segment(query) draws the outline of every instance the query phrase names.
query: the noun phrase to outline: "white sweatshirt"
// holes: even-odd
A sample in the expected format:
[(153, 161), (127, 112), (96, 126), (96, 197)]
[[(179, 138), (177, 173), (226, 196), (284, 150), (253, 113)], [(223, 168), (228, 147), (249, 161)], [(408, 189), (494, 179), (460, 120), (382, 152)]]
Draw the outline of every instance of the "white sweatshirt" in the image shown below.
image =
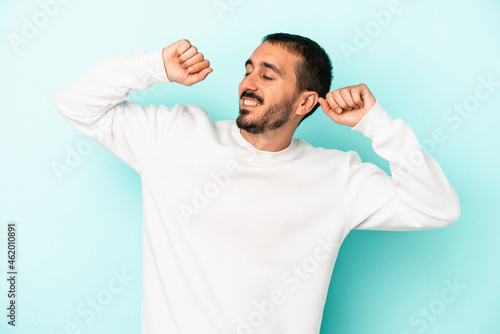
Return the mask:
[(79, 131), (92, 138), (138, 172), (141, 178), (143, 197), (143, 275), (142, 334), (319, 334), (329, 282), (340, 245), (351, 229), (414, 230), (445, 227), (459, 218), (460, 210), (456, 194), (436, 161), (422, 151), (413, 130), (401, 119), (392, 119), (378, 102), (353, 129), (372, 139), (374, 151), (390, 163), (392, 178), (372, 163), (362, 163), (357, 153), (313, 147), (302, 139), (293, 138), (288, 148), (278, 152), (260, 151), (244, 139), (234, 121), (211, 121), (206, 111), (197, 105), (155, 106), (143, 107), (125, 100), (130, 92), (147, 89), (156, 83), (169, 81), (165, 73), (161, 51), (149, 54), (143, 52), (107, 60), (61, 90), (55, 95), (55, 103), (62, 115)]

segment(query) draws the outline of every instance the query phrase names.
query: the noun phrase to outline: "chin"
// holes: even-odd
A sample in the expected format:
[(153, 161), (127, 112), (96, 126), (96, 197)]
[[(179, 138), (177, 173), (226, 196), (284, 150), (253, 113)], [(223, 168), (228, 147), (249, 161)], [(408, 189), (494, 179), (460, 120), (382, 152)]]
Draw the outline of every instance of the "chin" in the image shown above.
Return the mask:
[(236, 120), (236, 124), (238, 128), (244, 130), (248, 132), (253, 133), (255, 126), (255, 124), (246, 117), (245, 111), (247, 110), (242, 110)]

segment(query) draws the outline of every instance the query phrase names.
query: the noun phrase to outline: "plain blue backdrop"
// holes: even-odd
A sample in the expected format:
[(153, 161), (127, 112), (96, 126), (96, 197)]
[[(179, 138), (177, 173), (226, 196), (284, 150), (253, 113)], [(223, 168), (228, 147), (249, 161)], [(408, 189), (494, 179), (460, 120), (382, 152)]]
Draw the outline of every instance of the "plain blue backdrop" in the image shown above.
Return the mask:
[[(335, 267), (324, 312), (321, 334), (452, 334), (500, 334), (500, 224), (497, 168), (498, 164), (500, 95), (500, 2), (491, 0), (467, 1), (422, 0), (328, 1), (198, 0), (170, 1), (64, 0), (18, 1), (4, 0), (0, 6), (0, 103), (0, 277), (7, 277), (6, 223), (17, 222), (18, 234), (17, 327), (7, 326), (7, 280), (0, 280), (1, 333), (41, 334), (78, 333), (135, 334), (140, 333), (142, 208), (139, 177), (133, 170), (72, 128), (59, 114), (52, 103), (55, 92), (105, 59), (141, 51), (154, 52), (182, 38), (188, 38), (211, 62), (214, 72), (203, 82), (191, 87), (162, 83), (145, 92), (134, 93), (129, 99), (140, 104), (196, 104), (206, 108), (213, 120), (237, 118), (238, 85), (244, 74), (244, 64), (264, 35), (274, 32), (296, 33), (314, 39), (330, 53), (335, 71), (331, 90), (364, 82), (393, 118), (402, 118), (412, 127), (426, 150), (439, 162), (459, 196), (462, 212), (459, 221), (444, 229), (410, 232), (353, 231), (344, 242)], [(349, 128), (335, 124), (320, 109), (300, 126), (295, 135), (316, 146), (358, 151), (364, 161), (373, 162), (388, 172), (388, 164), (373, 152), (370, 141)], [(71, 172), (57, 175), (53, 165), (66, 164), (67, 155), (84, 147), (86, 154), (72, 164)], [(128, 276), (121, 292), (109, 294), (108, 283), (120, 273)], [(96, 311), (90, 306), (95, 296), (107, 297)]]

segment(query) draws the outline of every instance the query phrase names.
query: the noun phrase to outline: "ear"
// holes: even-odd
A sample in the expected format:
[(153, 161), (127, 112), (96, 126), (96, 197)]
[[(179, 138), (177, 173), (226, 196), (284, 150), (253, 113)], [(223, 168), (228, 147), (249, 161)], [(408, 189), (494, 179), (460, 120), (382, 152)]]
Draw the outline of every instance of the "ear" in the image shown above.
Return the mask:
[(318, 93), (313, 91), (305, 91), (300, 94), (299, 98), (300, 104), (296, 114), (299, 115), (303, 116), (309, 113), (312, 109), (318, 102)]

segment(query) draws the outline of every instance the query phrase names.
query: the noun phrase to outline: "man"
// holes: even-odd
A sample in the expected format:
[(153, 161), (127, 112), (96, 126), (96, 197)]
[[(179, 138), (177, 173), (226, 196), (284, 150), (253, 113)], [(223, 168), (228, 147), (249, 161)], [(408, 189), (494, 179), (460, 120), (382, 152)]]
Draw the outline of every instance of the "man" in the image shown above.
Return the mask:
[[(342, 241), (352, 229), (413, 230), (444, 227), (458, 219), (460, 212), (458, 198), (436, 161), (421, 150), (415, 134), (405, 122), (390, 117), (364, 84), (347, 87), (329, 93), (332, 65), (323, 49), (310, 39), (290, 34), (269, 34), (247, 61), (245, 75), (239, 86), (240, 110), (237, 120), (212, 122), (204, 109), (194, 105), (156, 106), (143, 107), (125, 100), (128, 93), (148, 88), (159, 82), (174, 82), (190, 86), (205, 79), (212, 72), (209, 61), (187, 40), (181, 40), (153, 54), (142, 52), (105, 61), (57, 93), (55, 102), (62, 115), (81, 132), (91, 137), (137, 171), (141, 175), (144, 214), (143, 229), (143, 279), (142, 334), (241, 333), (293, 333), (308, 334), (319, 333), (323, 309), (334, 264)], [(299, 123), (319, 106), (334, 122), (351, 127), (372, 139), (374, 151), (390, 163), (392, 178), (373, 164), (362, 163), (356, 153), (314, 147), (292, 135)]]

